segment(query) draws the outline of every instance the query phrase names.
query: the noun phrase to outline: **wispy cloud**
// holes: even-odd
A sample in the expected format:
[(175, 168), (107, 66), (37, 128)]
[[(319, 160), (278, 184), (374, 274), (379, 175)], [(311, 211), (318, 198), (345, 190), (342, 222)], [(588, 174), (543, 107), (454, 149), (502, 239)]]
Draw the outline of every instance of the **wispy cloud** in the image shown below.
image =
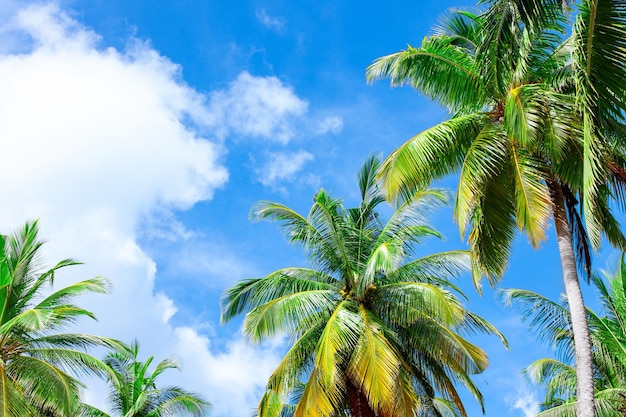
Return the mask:
[(317, 133), (321, 135), (322, 134), (330, 133), (337, 134), (341, 132), (343, 128), (343, 118), (336, 116), (328, 116), (321, 121), (318, 128)]
[(257, 170), (257, 180), (266, 186), (275, 186), (280, 182), (293, 182), (306, 163), (314, 160), (314, 155), (306, 151), (301, 150), (293, 152), (278, 152), (270, 153), (264, 166)]
[(259, 21), (266, 27), (272, 30), (277, 32), (281, 32), (285, 29), (286, 23), (284, 19), (277, 17), (272, 17), (268, 15), (264, 8), (256, 9), (256, 16)]

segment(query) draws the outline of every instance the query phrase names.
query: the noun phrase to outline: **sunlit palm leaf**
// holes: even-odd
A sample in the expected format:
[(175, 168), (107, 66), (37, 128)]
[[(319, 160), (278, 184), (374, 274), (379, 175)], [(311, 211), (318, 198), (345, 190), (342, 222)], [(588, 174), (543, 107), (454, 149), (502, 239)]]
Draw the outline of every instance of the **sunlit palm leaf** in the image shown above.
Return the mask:
[(441, 123), (415, 136), (393, 152), (382, 164), (380, 174), (384, 189), (393, 200), (403, 197), (409, 198), (415, 190), (426, 186), (435, 179), (457, 171), (462, 165), (464, 156), (474, 139), (483, 128), (487, 117), (482, 112), (465, 116), (461, 116)]
[[(354, 350), (351, 354), (347, 369), (348, 376), (365, 394), (374, 410), (378, 413), (384, 415), (391, 414), (394, 409), (394, 396), (398, 377), (402, 363), (401, 359), (392, 345), (387, 339), (384, 333), (384, 326), (375, 315), (361, 307), (360, 312), (364, 326)], [(403, 415), (409, 415), (405, 409)]]
[(310, 323), (312, 317), (317, 321), (324, 318), (316, 313), (329, 313), (337, 306), (337, 296), (335, 291), (323, 290), (296, 293), (272, 300), (249, 311), (245, 318), (243, 330), (245, 335), (255, 342), (261, 341), (264, 337), (271, 337), (297, 329), (303, 323), (307, 323), (307, 327), (315, 323)]
[(371, 82), (384, 78), (389, 78), (393, 86), (398, 86), (407, 84), (412, 86), (428, 97), (437, 101), (454, 111), (464, 110), (473, 111), (480, 109), (485, 102), (486, 93), (480, 76), (476, 71), (473, 56), (466, 50), (456, 45), (456, 38), (442, 37), (426, 37), (420, 47), (416, 48), (409, 46), (407, 50), (376, 59), (367, 69), (367, 79)]

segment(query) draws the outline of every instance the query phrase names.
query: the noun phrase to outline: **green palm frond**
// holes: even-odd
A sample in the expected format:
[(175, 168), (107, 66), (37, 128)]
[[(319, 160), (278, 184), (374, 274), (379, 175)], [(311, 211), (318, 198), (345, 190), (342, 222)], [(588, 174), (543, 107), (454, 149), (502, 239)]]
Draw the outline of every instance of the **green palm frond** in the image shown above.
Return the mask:
[(354, 307), (352, 302), (343, 301), (335, 310), (327, 322), (319, 338), (315, 351), (315, 361), (308, 381), (305, 386), (295, 411), (295, 416), (330, 416), (342, 401), (342, 393), (344, 389), (344, 383), (343, 374), (340, 369), (341, 352), (353, 350), (358, 340), (363, 325), (357, 313), (350, 310)]
[(337, 288), (332, 277), (318, 271), (306, 268), (284, 268), (270, 274), (264, 278), (244, 280), (229, 289), (222, 297), (222, 322), (227, 322), (236, 315), (248, 311), (253, 307), (275, 299), (299, 292), (332, 290)]
[(489, 181), (503, 172), (508, 157), (508, 138), (500, 125), (490, 123), (483, 126), (474, 138), (466, 153), (461, 167), (454, 211), (455, 218), (458, 222), (461, 235), (465, 235), (467, 229), (471, 222), (473, 212), (484, 196), (484, 193)]
[(32, 402), (28, 398), (24, 396), (23, 391), (6, 372), (4, 368), (0, 368), (0, 417), (16, 417), (27, 416), (31, 413), (33, 406)]
[(574, 369), (560, 361), (549, 358), (546, 358), (535, 361), (524, 369), (524, 375), (534, 382), (545, 386), (546, 392), (546, 397), (543, 403), (547, 406), (575, 396), (576, 390), (576, 373)]
[[(468, 242), (473, 255), (472, 259), (477, 265), (477, 269), (485, 275), (492, 286), (501, 279), (510, 257), (511, 247), (516, 231), (515, 207), (514, 200), (509, 184), (509, 175), (500, 174), (484, 185), (483, 195), (479, 204), (473, 209), (470, 228), (468, 235)], [(475, 286), (480, 290), (479, 283), (475, 281)]]
[(511, 172), (515, 190), (515, 215), (519, 229), (526, 232), (532, 246), (536, 248), (547, 238), (546, 232), (552, 212), (552, 202), (548, 188), (544, 182), (547, 170), (541, 160), (530, 155), (523, 149), (513, 147), (510, 151)]
[(284, 408), (284, 404), (285, 400), (276, 392), (268, 388), (265, 392), (259, 404), (257, 411), (259, 417), (281, 417)]
[(341, 388), (339, 384), (339, 378), (335, 377), (332, 385), (328, 386), (323, 382), (322, 371), (318, 368), (314, 368), (304, 389), (301, 397), (294, 412), (294, 417), (328, 417), (332, 416), (337, 406), (341, 399)]
[[(303, 324), (308, 327), (328, 316), (337, 305), (337, 296), (335, 291), (322, 290), (295, 293), (269, 301), (251, 310), (245, 317), (243, 328), (244, 334), (257, 343), (265, 338), (295, 330)], [(314, 319), (312, 324), (310, 318)]]
[(494, 90), (491, 94), (497, 97), (504, 97), (508, 88), (508, 82), (512, 77), (516, 68), (517, 58), (522, 47), (521, 42), (521, 36), (522, 29), (518, 17), (518, 11), (515, 3), (510, 1), (494, 1), (484, 15), (484, 23), (482, 27), (484, 37), (476, 52), (476, 60), (479, 74), (487, 85)]
[[(130, 346), (122, 346), (111, 351), (107, 354), (103, 361), (109, 369), (108, 373), (109, 391), (109, 407), (119, 414), (125, 417), (172, 417), (179, 416), (200, 417), (209, 416), (211, 405), (197, 394), (189, 392), (177, 386), (158, 387), (157, 381), (164, 371), (171, 369), (180, 369), (179, 363), (172, 358), (163, 359), (150, 371), (154, 357), (150, 356), (145, 362), (138, 361), (139, 347), (138, 341), (134, 341)], [(96, 413), (94, 417), (98, 417), (101, 415)]]
[(37, 293), (41, 291), (42, 287), (46, 284), (53, 284), (55, 275), (57, 271), (63, 268), (77, 265), (81, 265), (81, 263), (70, 259), (66, 259), (59, 262), (52, 268), (40, 274), (30, 287), (24, 294), (22, 298), (24, 300), (31, 300)]
[(479, 110), (486, 102), (487, 94), (484, 90), (484, 85), (480, 75), (476, 71), (474, 57), (465, 49), (456, 45), (458, 38), (454, 37), (435, 36), (425, 38), (419, 48), (409, 47), (404, 51), (379, 58), (368, 67), (366, 72), (368, 81), (372, 82), (388, 77), (393, 86), (411, 85), (423, 94), (447, 107), (453, 111), (464, 111), (469, 112)]
[(66, 304), (75, 297), (90, 292), (92, 293), (107, 294), (110, 288), (110, 283), (106, 278), (98, 277), (75, 283), (56, 291), (37, 304), (35, 308), (40, 309), (50, 308), (65, 304)]
[(453, 45), (458, 46), (468, 51), (472, 55), (481, 40), (482, 33), (481, 28), (483, 23), (480, 16), (472, 12), (461, 10), (453, 10), (447, 15), (445, 15), (441, 23), (436, 26), (433, 31), (433, 36), (438, 37), (445, 37), (450, 38)]
[(446, 285), (453, 289), (462, 295), (462, 292), (454, 285), (449, 281), (471, 271), (470, 252), (465, 250), (452, 250), (425, 256), (403, 264), (395, 270), (388, 274), (387, 278), (389, 283), (402, 282), (410, 281), (414, 277), (420, 277), (420, 281), (429, 283)]
[(626, 68), (624, 64), (626, 60), (626, 6), (622, 1), (616, 0), (601, 1), (595, 0), (583, 0), (578, 5), (578, 13), (572, 34), (574, 47), (573, 66), (581, 107), (597, 121), (602, 115), (619, 120), (623, 119), (622, 113), (626, 108)]
[(158, 390), (158, 395), (159, 403), (151, 410), (151, 415), (155, 416), (205, 417), (209, 415), (211, 410), (211, 405), (202, 399), (196, 394), (187, 392), (179, 387), (167, 387)]
[(454, 172), (462, 166), (463, 158), (474, 139), (484, 127), (486, 120), (486, 115), (482, 113), (476, 113), (465, 116), (460, 116), (441, 123), (415, 136), (393, 152), (383, 163), (379, 175), (383, 186), (392, 200), (397, 200), (402, 197), (409, 198), (416, 189), (424, 188), (435, 179)]
[(566, 307), (534, 292), (526, 290), (514, 289), (504, 289), (499, 291), (503, 302), (509, 305), (514, 301), (520, 303), (524, 306), (524, 311), (522, 316), (524, 320), (530, 320), (530, 327), (536, 331), (540, 339), (549, 343), (560, 338), (564, 332), (571, 328), (569, 311)]
[(373, 311), (381, 311), (380, 315), (388, 318), (389, 322), (402, 326), (406, 326), (426, 317), (431, 317), (449, 326), (453, 326), (461, 322), (465, 310), (455, 297), (448, 291), (437, 285), (419, 282), (402, 282), (400, 283), (386, 284), (378, 287), (373, 296)]
[(459, 411), (455, 405), (452, 401), (440, 398), (433, 399), (434, 406), (441, 417), (460, 417), (461, 415)]
[(313, 362), (314, 358), (313, 354), (326, 323), (321, 322), (316, 326), (312, 326), (298, 338), (284, 356), (268, 380), (267, 388), (277, 394), (284, 395), (295, 389), (299, 386), (299, 379)]
[(23, 393), (35, 407), (51, 408), (58, 412), (68, 415), (72, 409), (76, 394), (85, 386), (81, 382), (64, 372), (59, 368), (38, 358), (23, 356), (18, 356), (12, 360), (10, 366), (7, 366), (6, 371), (7, 375), (23, 390)]

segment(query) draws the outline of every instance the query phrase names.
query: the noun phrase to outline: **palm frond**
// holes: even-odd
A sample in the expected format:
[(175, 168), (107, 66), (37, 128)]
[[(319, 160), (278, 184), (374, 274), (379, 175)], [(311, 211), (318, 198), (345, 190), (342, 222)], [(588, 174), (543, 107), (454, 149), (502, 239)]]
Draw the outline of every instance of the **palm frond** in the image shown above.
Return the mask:
[(334, 291), (322, 290), (295, 293), (274, 299), (250, 310), (245, 317), (243, 327), (244, 334), (256, 343), (267, 337), (271, 337), (303, 327), (308, 328), (324, 318), (329, 316), (338, 303), (337, 296)]
[(253, 307), (287, 295), (307, 291), (332, 290), (337, 288), (333, 278), (318, 271), (306, 268), (285, 268), (274, 272), (263, 278), (243, 280), (227, 290), (222, 297), (222, 322), (227, 322), (240, 313), (249, 311)]
[(486, 102), (487, 94), (480, 76), (475, 69), (474, 57), (465, 49), (456, 45), (458, 37), (449, 38), (442, 36), (425, 37), (420, 48), (408, 46), (407, 50), (376, 59), (367, 69), (366, 75), (369, 83), (388, 77), (393, 86), (410, 85), (424, 95), (440, 103), (455, 112), (462, 111), (469, 112), (479, 110)]
[(380, 414), (387, 415), (394, 411), (394, 398), (399, 374), (402, 361), (393, 346), (385, 336), (384, 331), (385, 326), (375, 315), (361, 307), (360, 312), (364, 325), (357, 343), (351, 355), (347, 368), (347, 375), (359, 389), (364, 393), (373, 409)]
[(388, 192), (388, 197), (395, 201), (400, 198), (409, 199), (417, 189), (424, 188), (434, 180), (456, 171), (461, 168), (466, 153), (475, 138), (483, 128), (486, 121), (486, 115), (482, 113), (476, 113), (465, 116), (460, 116), (441, 123), (420, 133), (405, 143), (389, 155), (380, 168), (379, 177), (382, 181), (383, 187)]

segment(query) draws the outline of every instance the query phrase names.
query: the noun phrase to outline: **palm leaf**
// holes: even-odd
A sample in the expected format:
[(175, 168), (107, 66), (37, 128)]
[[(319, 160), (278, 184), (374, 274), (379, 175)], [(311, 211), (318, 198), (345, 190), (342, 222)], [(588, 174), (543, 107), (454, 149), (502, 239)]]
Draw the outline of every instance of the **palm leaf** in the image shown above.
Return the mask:
[(390, 198), (396, 201), (400, 198), (409, 199), (416, 189), (424, 188), (435, 179), (454, 172), (462, 166), (464, 156), (474, 139), (483, 128), (486, 117), (483, 113), (476, 113), (465, 116), (460, 116), (444, 122), (424, 131), (412, 138), (393, 152), (383, 163), (380, 170), (379, 177)]
[[(398, 377), (402, 361), (392, 345), (387, 339), (384, 333), (385, 326), (375, 315), (361, 307), (360, 312), (364, 326), (354, 350), (351, 354), (347, 369), (348, 376), (359, 389), (364, 393), (373, 409), (380, 414), (387, 415), (394, 411), (394, 399)], [(407, 415), (407, 409), (403, 415)]]
[(410, 85), (428, 97), (439, 102), (453, 111), (475, 111), (484, 105), (486, 95), (481, 78), (475, 69), (474, 58), (467, 50), (456, 45), (456, 38), (449, 38), (442, 36), (426, 37), (419, 49), (408, 46), (407, 50), (376, 59), (367, 69), (367, 80), (371, 82), (384, 78), (389, 78), (393, 86)]

